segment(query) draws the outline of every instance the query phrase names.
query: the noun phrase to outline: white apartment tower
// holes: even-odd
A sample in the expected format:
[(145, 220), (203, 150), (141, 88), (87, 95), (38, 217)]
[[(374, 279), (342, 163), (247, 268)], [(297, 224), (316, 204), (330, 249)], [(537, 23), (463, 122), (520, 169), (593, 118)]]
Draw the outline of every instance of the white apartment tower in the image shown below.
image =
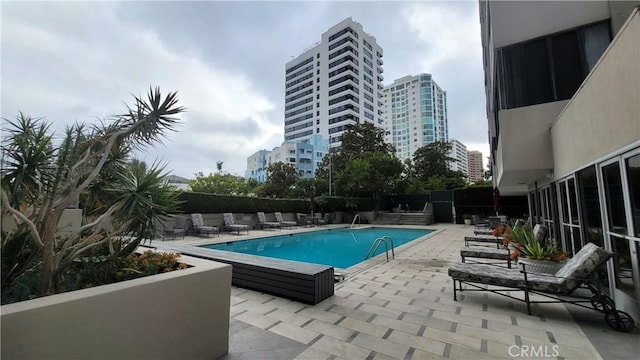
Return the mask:
[(340, 147), (341, 137), (347, 125), (366, 122), (382, 127), (384, 122), (382, 108), (383, 86), (382, 49), (377, 43), (375, 37), (365, 33), (361, 24), (347, 18), (329, 29), (321, 37), (321, 41), (286, 64), (285, 77), (285, 141), (308, 142), (313, 134), (318, 134), (328, 140), (331, 148)]
[(451, 139), (450, 143), (452, 147), (449, 156), (457, 160), (449, 163), (449, 168), (453, 171), (460, 171), (466, 175), (470, 174), (469, 173), (468, 164), (468, 154), (467, 147), (457, 139)]
[(415, 76), (406, 76), (395, 80), (392, 85), (384, 87), (384, 109), (386, 129), (390, 132), (387, 139), (396, 149), (396, 154), (401, 160), (410, 159), (418, 148), (436, 141), (448, 142), (448, 131), (447, 98), (446, 93), (432, 78), (430, 74), (423, 73)]

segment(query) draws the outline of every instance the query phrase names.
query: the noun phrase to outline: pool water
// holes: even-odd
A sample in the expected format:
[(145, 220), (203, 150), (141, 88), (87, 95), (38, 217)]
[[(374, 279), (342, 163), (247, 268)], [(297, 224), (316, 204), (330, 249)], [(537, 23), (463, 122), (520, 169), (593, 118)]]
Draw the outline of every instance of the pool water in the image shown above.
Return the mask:
[[(373, 228), (343, 229), (334, 229), (276, 236), (252, 240), (248, 240), (217, 244), (203, 245), (201, 247), (212, 249), (290, 260), (333, 266), (339, 268), (347, 268), (364, 261), (369, 250), (376, 239), (383, 236), (388, 236), (392, 238), (396, 248), (432, 232), (435, 230), (418, 229), (379, 228)], [(385, 246), (381, 245), (375, 255), (383, 253)]]

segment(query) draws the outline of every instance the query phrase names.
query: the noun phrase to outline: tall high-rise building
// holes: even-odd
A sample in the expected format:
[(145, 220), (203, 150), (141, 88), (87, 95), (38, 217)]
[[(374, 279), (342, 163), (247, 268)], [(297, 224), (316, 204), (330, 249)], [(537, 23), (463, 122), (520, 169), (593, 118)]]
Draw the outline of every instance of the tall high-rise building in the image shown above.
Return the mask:
[(391, 85), (384, 87), (384, 103), (385, 125), (388, 132), (387, 141), (396, 147), (396, 155), (401, 159), (410, 159), (418, 148), (436, 141), (448, 142), (448, 131), (447, 98), (446, 93), (432, 78), (430, 74), (423, 73), (415, 76), (407, 76), (397, 79)]
[(453, 171), (461, 171), (463, 174), (468, 175), (468, 154), (467, 147), (463, 143), (456, 139), (450, 139), (451, 151), (449, 156), (456, 160), (449, 163), (449, 168)]
[(484, 179), (483, 154), (478, 151), (468, 151), (468, 182), (476, 182), (483, 181)]
[(347, 125), (367, 122), (383, 128), (382, 97), (383, 52), (373, 36), (365, 33), (361, 24), (348, 18), (333, 26), (321, 35), (321, 41), (286, 64), (285, 77), (285, 141), (298, 141), (307, 142), (313, 134), (318, 134), (328, 140), (331, 148), (341, 146), (341, 137)]
[(640, 1), (480, 1), (479, 9), (483, 54), (493, 185), (504, 195), (528, 195), (531, 222), (548, 226), (551, 238), (565, 251), (575, 254), (587, 243), (592, 242), (614, 253), (612, 261), (608, 261), (604, 287), (618, 308), (640, 320), (640, 164), (640, 120), (638, 108), (640, 96)]

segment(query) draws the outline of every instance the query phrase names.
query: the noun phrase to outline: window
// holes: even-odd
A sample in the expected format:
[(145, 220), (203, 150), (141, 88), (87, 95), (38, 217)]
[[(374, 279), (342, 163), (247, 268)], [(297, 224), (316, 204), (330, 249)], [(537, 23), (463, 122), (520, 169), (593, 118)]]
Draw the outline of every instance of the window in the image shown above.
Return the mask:
[(555, 101), (564, 100), (571, 98), (600, 57), (608, 45), (611, 39), (608, 22), (603, 22), (535, 39), (525, 42), (507, 46), (496, 50), (496, 60), (500, 105), (501, 109), (507, 109)]

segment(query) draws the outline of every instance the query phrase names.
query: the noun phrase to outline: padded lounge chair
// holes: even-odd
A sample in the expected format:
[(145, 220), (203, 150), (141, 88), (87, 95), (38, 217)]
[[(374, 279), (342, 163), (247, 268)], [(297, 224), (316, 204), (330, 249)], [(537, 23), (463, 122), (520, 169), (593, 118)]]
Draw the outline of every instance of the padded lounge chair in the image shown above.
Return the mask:
[(192, 213), (191, 218), (193, 229), (197, 234), (206, 234), (208, 238), (210, 234), (217, 234), (219, 237), (219, 228), (215, 226), (209, 226), (205, 225), (203, 219), (202, 214), (198, 213)]
[(225, 225), (226, 230), (230, 232), (237, 231), (239, 235), (241, 231), (246, 231), (248, 235), (249, 228), (248, 225), (239, 224), (235, 224), (234, 219), (234, 217), (232, 213), (223, 213), (223, 218)]
[(297, 225), (298, 224), (294, 221), (284, 221), (282, 216), (281, 212), (274, 212), (274, 217), (275, 215), (276, 220), (280, 225), (282, 227), (292, 227)]
[[(614, 301), (601, 291), (598, 275), (598, 269), (614, 255), (591, 243), (587, 243), (582, 249), (566, 262), (564, 266), (553, 275), (547, 274), (527, 273), (526, 266), (522, 265), (520, 271), (484, 264), (468, 264), (460, 263), (452, 265), (448, 270), (448, 274), (452, 277), (454, 289), (454, 301), (457, 301), (457, 291), (489, 291), (516, 300), (526, 302), (527, 312), (531, 316), (531, 303), (569, 303), (589, 309), (604, 313), (606, 323), (612, 328), (619, 331), (630, 331), (635, 325), (633, 318), (627, 313), (617, 310)], [(591, 297), (582, 297), (574, 293), (579, 287), (591, 291)], [(510, 295), (509, 291), (524, 291), (524, 299)], [(536, 294), (547, 298), (543, 300), (530, 300), (530, 294)], [(463, 284), (473, 288), (462, 289)], [(592, 308), (582, 304), (590, 303)]]
[(318, 225), (320, 225), (320, 226), (329, 224), (330, 220), (330, 214), (328, 213), (326, 213), (323, 218), (319, 219), (318, 220)]
[(262, 229), (273, 229), (278, 228), (280, 230), (281, 226), (279, 222), (270, 222), (266, 221), (266, 217), (264, 213), (265, 212), (257, 212), (258, 222)]
[(296, 214), (297, 220), (297, 225), (302, 225), (309, 226), (313, 225), (313, 221), (311, 219), (307, 218), (307, 215), (303, 213), (298, 213)]
[(164, 240), (167, 236), (173, 240), (178, 236), (181, 236), (183, 239), (189, 228), (187, 218), (182, 216), (176, 216), (173, 220), (173, 224), (169, 226), (163, 223), (162, 225), (163, 229), (162, 239)]

